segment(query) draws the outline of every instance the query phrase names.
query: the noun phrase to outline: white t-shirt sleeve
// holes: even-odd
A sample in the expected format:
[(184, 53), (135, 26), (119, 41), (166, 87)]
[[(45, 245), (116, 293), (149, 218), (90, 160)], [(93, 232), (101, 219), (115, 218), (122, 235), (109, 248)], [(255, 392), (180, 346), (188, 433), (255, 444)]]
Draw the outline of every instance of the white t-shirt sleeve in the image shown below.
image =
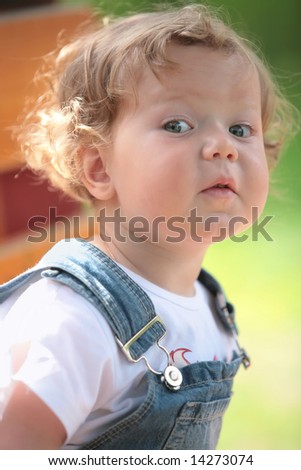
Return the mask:
[(42, 279), (31, 286), (19, 297), (11, 308), (1, 327), (2, 347), (3, 355), (15, 345), (22, 343), (29, 343), (29, 350), (25, 360), (17, 372), (13, 374), (12, 379), (24, 383), (43, 400), (58, 417), (66, 429), (67, 439), (71, 437), (93, 409), (95, 402), (99, 396), (100, 387), (104, 387), (103, 398), (105, 402), (109, 394), (105, 383), (102, 379), (106, 368), (111, 367), (108, 352), (112, 346), (112, 334), (108, 325), (100, 313), (85, 299), (69, 288), (50, 280)]

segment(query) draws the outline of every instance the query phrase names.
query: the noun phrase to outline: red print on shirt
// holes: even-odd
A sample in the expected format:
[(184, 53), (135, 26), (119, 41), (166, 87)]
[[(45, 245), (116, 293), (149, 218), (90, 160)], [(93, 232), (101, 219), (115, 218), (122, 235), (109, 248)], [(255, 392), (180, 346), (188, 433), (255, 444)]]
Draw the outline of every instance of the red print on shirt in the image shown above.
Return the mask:
[[(176, 349), (171, 351), (170, 354), (171, 361), (178, 367), (183, 367), (187, 365), (189, 365), (192, 363), (184, 356), (188, 353), (189, 353), (193, 352), (189, 349), (187, 348), (178, 348)], [(217, 361), (219, 360), (217, 355), (215, 354), (213, 358), (213, 361)]]
[(186, 353), (193, 352), (189, 349), (185, 348), (178, 348), (176, 349), (171, 351), (170, 354), (171, 359), (173, 363), (177, 363), (179, 360), (184, 361), (188, 366), (190, 363), (185, 356)]

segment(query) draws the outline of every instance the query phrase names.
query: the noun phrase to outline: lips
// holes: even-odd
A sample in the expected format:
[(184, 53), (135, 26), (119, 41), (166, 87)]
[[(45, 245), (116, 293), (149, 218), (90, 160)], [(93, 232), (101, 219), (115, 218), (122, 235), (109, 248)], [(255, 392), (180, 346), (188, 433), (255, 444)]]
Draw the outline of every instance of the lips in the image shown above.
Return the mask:
[(230, 178), (225, 178), (221, 177), (211, 183), (204, 189), (200, 192), (208, 192), (212, 190), (220, 191), (221, 193), (229, 191), (235, 194), (237, 194), (237, 192), (236, 185), (234, 180)]
[(231, 178), (218, 178), (218, 179), (209, 184), (206, 188), (201, 191), (201, 192), (205, 194), (217, 196), (226, 197), (237, 194), (236, 184), (234, 180)]

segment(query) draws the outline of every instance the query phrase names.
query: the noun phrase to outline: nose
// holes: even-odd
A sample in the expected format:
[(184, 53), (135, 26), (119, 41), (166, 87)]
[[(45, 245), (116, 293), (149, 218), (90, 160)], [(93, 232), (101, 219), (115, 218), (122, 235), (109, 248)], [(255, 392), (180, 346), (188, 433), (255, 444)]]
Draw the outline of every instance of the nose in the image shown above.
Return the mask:
[(238, 152), (234, 143), (233, 138), (229, 133), (227, 129), (207, 129), (207, 135), (203, 143), (202, 148), (202, 157), (206, 160), (212, 160), (218, 158), (222, 159), (226, 159), (232, 162), (237, 160), (238, 156)]

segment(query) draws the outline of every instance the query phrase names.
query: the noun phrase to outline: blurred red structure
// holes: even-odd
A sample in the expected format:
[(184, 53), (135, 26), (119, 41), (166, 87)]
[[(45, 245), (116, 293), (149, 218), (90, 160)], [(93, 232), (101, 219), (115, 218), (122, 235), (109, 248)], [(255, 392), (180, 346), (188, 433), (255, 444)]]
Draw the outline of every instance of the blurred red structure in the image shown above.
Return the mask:
[[(14, 125), (24, 105), (26, 96), (31, 95), (36, 96), (39, 92), (32, 87), (32, 80), (35, 72), (40, 65), (42, 56), (56, 47), (58, 34), (63, 30), (65, 37), (73, 33), (77, 26), (90, 18), (91, 12), (86, 8), (68, 8), (53, 4), (48, 7), (19, 9), (0, 13), (0, 60), (2, 71), (0, 78), (0, 145), (1, 149), (0, 164), (0, 282), (3, 282), (35, 263), (42, 253), (48, 249), (49, 245), (47, 241), (33, 244), (26, 241), (28, 233), (28, 223), (31, 217), (38, 216), (47, 216), (49, 207), (55, 207), (58, 214), (71, 216), (80, 212), (80, 205), (65, 198), (58, 192), (50, 189), (46, 181), (42, 183), (28, 170), (23, 171), (24, 164), (16, 156), (18, 150), (9, 130), (9, 126)], [(30, 4), (55, 3), (50, 1), (42, 1), (28, 0)], [(15, 2), (10, 2), (12, 7)], [(24, 7), (28, 2), (23, 2)]]

